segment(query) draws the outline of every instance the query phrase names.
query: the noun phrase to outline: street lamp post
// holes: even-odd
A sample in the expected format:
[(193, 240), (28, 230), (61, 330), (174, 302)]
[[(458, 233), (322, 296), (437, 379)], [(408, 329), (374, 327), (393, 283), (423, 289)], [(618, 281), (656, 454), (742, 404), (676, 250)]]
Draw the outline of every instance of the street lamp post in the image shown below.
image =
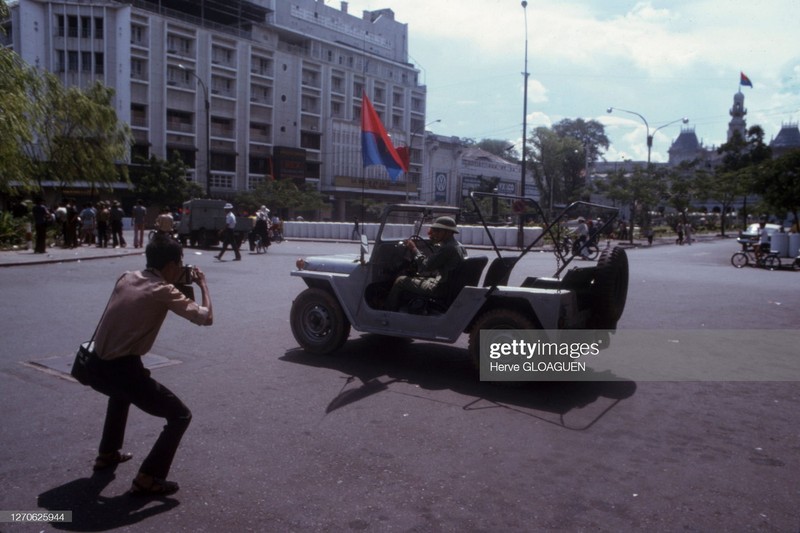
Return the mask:
[(178, 67), (193, 76), (202, 87), (204, 95), (205, 112), (206, 132), (206, 195), (209, 199), (211, 196), (211, 161), (210, 138), (210, 104), (208, 88), (201, 78), (193, 71), (180, 63)]
[(648, 170), (651, 162), (651, 153), (653, 141), (656, 132), (661, 129), (681, 121), (684, 124), (688, 123), (689, 119), (685, 117), (671, 121), (658, 127), (651, 133), (649, 125), (645, 117), (637, 112), (619, 108), (610, 107), (606, 109), (609, 114), (616, 110), (617, 111), (623, 112), (634, 115), (640, 118), (643, 122), (645, 124), (647, 136), (647, 156)]
[[(679, 122), (688, 123), (689, 119), (685, 117), (668, 122), (654, 129), (651, 134), (649, 125), (645, 117), (639, 113), (634, 111), (612, 107), (607, 107), (607, 113), (611, 114), (614, 110), (634, 115), (640, 118), (643, 122), (645, 124), (647, 137), (647, 170), (648, 174), (652, 175), (651, 162), (651, 153), (654, 135), (658, 130)], [(630, 242), (633, 242), (634, 217), (634, 213), (631, 211), (630, 230)]]
[[(520, 196), (526, 199), (526, 166), (527, 114), (528, 92), (528, 43), (527, 0), (522, 0), (521, 4), (524, 14), (525, 36), (524, 65), (523, 111), (522, 136), (521, 178), (520, 181), (521, 192)], [(524, 228), (525, 214), (524, 199), (522, 212), (519, 215), (519, 223), (517, 244), (520, 249), (524, 248), (525, 244), (524, 239)]]
[[(408, 147), (409, 161), (410, 163), (410, 158), (411, 150), (413, 146), (413, 141), (415, 136), (422, 132), (429, 126), (436, 123), (439, 123), (443, 120), (437, 119), (430, 122), (419, 127), (412, 131), (409, 137)], [(411, 176), (409, 172), (406, 178), (406, 203), (410, 202), (409, 201), (409, 197), (410, 193), (409, 189)], [(423, 145), (421, 151), (423, 155), (422, 166), (422, 172), (424, 172), (424, 138), (423, 140)]]

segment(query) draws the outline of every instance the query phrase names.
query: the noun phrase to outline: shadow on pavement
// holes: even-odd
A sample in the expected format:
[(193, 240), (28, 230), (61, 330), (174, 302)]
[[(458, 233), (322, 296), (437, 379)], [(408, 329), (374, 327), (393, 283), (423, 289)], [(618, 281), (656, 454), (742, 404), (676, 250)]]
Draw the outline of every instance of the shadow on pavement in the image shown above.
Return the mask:
[[(405, 339), (366, 334), (348, 341), (340, 351), (330, 355), (313, 355), (298, 349), (289, 351), (279, 359), (288, 362), (339, 371), (347, 376), (341, 391), (330, 402), (325, 410), (326, 414), (387, 390), (395, 383), (408, 383), (429, 390), (449, 390), (473, 398), (461, 407), (466, 411), (494, 408), (506, 408), (570, 429), (583, 430), (591, 426), (621, 401), (632, 396), (636, 390), (636, 383), (629, 380), (568, 382), (528, 382), (516, 383), (511, 387), (479, 380), (477, 372), (464, 349), (452, 346), (432, 343), (415, 342)], [(564, 417), (569, 412), (595, 404), (602, 398), (612, 401), (608, 406), (595, 405), (596, 416), (574, 427), (565, 422)], [(537, 412), (553, 413), (560, 417), (555, 421), (539, 416)]]
[(46, 491), (38, 496), (38, 506), (51, 511), (72, 510), (72, 522), (54, 522), (49, 525), (56, 529), (71, 531), (105, 531), (137, 523), (141, 521), (172, 509), (180, 504), (177, 500), (165, 497), (153, 498), (133, 497), (126, 493), (118, 496), (106, 497), (101, 495), (102, 491), (115, 477), (113, 470), (94, 473), (91, 477), (77, 479)]

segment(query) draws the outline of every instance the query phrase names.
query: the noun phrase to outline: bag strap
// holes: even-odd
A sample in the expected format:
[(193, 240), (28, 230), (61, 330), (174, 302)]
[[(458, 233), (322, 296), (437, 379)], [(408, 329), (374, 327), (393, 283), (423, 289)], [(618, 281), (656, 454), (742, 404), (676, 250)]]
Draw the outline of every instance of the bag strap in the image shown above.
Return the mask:
[(113, 298), (114, 292), (114, 288), (115, 290), (117, 285), (124, 275), (119, 278), (115, 284), (111, 294), (103, 312), (97, 324), (95, 329), (89, 342), (93, 342), (98, 330), (101, 323), (104, 317)]

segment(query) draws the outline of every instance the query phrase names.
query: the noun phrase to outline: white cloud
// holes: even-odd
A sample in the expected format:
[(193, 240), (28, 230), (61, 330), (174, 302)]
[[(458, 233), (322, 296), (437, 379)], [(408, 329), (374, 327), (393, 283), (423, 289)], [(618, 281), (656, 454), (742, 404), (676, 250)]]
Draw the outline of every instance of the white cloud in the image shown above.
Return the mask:
[[(533, 125), (549, 125), (563, 117), (602, 117), (613, 146), (608, 155), (623, 153), (628, 157), (646, 159), (645, 127), (632, 116), (622, 120), (603, 113), (608, 105), (635, 110), (647, 117), (653, 128), (686, 114), (700, 139), (708, 145), (725, 142), (732, 96), (737, 89), (740, 69), (754, 81), (755, 89), (745, 89), (748, 125), (762, 124), (769, 138), (777, 134), (781, 122), (800, 119), (800, 61), (796, 26), (800, 10), (796, 0), (752, 0), (746, 3), (717, 0), (652, 0), (633, 3), (627, 0), (564, 0), (558, 3), (532, 0), (525, 11), (517, 0), (350, 0), (350, 12), (355, 14), (364, 9), (393, 8), (397, 20), (408, 24), (410, 54), (425, 70), (429, 114), (444, 121), (437, 127), (442, 133), (476, 138), (498, 135), (517, 136), (521, 125), (526, 11), (529, 55), (528, 122)], [(653, 161), (665, 159), (669, 142), (679, 134), (679, 125), (658, 132), (653, 148)]]

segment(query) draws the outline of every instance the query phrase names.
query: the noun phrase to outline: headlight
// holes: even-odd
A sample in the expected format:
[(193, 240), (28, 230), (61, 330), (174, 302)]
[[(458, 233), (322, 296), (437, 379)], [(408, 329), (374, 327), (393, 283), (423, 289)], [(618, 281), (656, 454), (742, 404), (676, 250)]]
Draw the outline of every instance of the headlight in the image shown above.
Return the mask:
[(296, 261), (296, 268), (299, 270), (304, 270), (306, 265), (306, 261), (302, 258), (298, 258)]

